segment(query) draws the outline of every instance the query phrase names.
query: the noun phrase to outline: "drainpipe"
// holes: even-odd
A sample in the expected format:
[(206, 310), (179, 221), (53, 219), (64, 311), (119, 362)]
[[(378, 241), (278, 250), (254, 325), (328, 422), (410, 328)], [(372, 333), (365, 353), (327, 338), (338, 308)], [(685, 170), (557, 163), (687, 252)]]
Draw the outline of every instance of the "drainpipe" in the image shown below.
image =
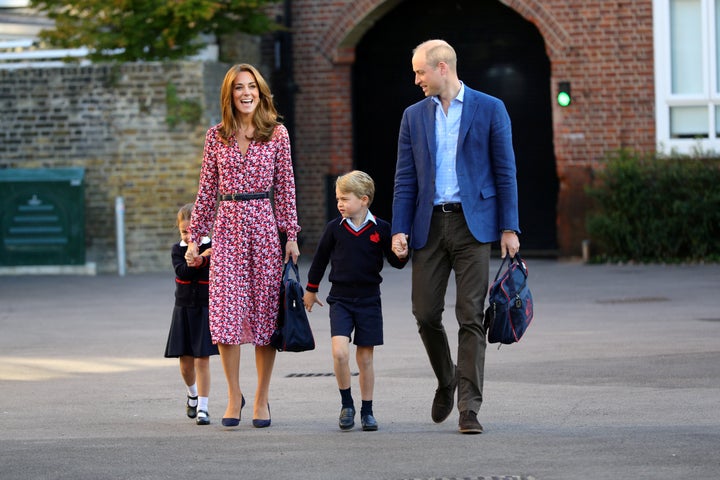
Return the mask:
[(288, 129), (290, 137), (291, 145), (294, 144), (295, 122), (295, 95), (298, 91), (298, 87), (294, 81), (293, 50), (292, 27), (292, 0), (284, 0), (284, 10), (282, 19), (282, 23), (284, 30), (279, 32), (276, 41), (276, 69), (282, 81), (278, 86), (283, 90), (283, 97), (285, 101), (282, 112), (283, 122)]

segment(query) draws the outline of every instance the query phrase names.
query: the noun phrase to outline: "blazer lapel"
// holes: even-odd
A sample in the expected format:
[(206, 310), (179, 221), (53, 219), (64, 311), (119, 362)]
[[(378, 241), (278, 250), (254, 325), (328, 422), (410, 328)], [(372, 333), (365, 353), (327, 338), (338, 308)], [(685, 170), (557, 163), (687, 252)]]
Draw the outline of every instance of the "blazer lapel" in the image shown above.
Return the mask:
[(458, 152), (460, 151), (460, 147), (464, 141), (469, 131), (478, 107), (477, 97), (471, 89), (466, 86), (465, 91), (458, 138)]

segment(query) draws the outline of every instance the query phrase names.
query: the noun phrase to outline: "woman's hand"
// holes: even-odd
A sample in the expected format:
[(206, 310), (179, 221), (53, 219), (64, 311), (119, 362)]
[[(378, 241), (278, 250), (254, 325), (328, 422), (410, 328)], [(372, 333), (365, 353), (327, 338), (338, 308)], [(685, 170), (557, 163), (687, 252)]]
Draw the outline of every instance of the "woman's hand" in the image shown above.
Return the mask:
[(286, 244), (286, 249), (284, 262), (287, 264), (291, 256), (294, 264), (296, 264), (300, 254), (298, 245), (296, 241), (287, 241)]

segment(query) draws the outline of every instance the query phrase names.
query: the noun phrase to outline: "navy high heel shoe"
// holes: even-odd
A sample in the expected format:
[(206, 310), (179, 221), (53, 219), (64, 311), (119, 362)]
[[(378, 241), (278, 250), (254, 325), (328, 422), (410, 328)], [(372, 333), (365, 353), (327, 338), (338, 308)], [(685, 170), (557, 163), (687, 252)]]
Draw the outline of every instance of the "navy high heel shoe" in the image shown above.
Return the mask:
[(254, 419), (253, 418), (252, 423), (255, 428), (265, 428), (270, 426), (271, 424), (271, 419), (269, 403), (268, 404), (268, 410), (270, 417), (269, 419)]
[(245, 405), (244, 395), (242, 395), (241, 398), (242, 399), (240, 412), (238, 418), (228, 417), (223, 417), (221, 422), (224, 427), (237, 427), (239, 424), (241, 419), (242, 409)]

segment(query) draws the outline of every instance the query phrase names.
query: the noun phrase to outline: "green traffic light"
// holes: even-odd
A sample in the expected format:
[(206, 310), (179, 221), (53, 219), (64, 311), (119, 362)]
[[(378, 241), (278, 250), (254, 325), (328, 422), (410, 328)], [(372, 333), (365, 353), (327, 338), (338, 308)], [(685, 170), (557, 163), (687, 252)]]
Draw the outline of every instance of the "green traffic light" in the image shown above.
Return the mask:
[(571, 98), (569, 94), (569, 93), (562, 91), (560, 92), (559, 92), (557, 96), (557, 100), (558, 104), (562, 107), (567, 107), (571, 102)]

